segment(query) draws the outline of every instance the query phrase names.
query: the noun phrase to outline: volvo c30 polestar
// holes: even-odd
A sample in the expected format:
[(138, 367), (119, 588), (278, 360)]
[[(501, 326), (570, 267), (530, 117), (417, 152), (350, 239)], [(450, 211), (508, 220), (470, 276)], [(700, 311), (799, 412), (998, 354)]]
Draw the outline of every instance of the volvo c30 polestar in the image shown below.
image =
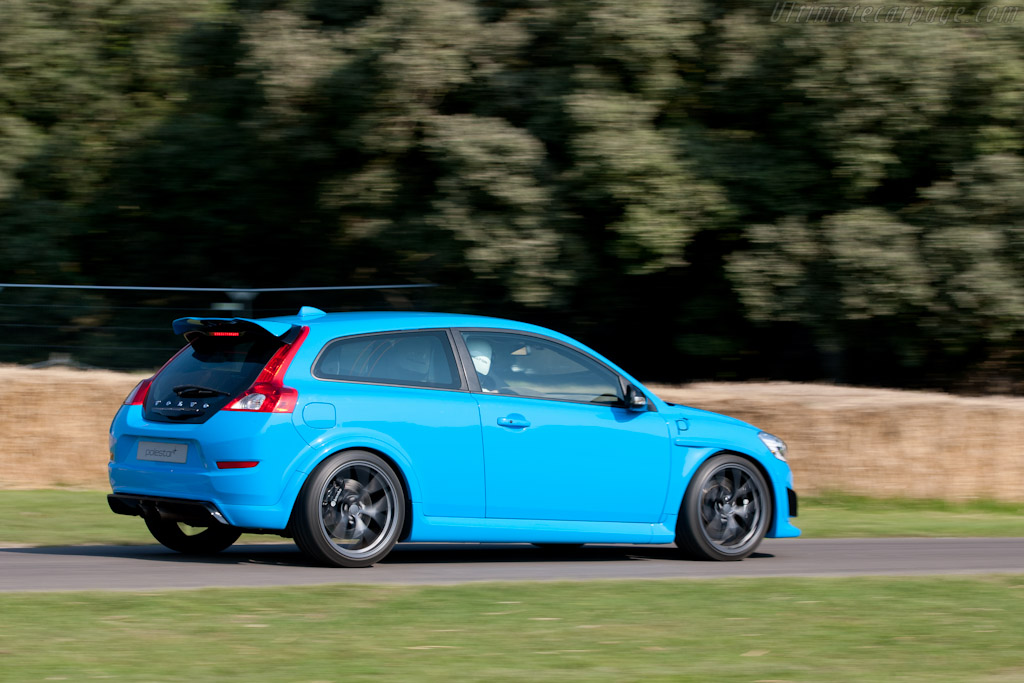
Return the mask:
[(796, 496), (783, 440), (734, 418), (664, 401), (611, 361), (569, 337), (539, 326), (495, 318), (452, 314), (399, 312), (331, 313), (304, 306), (297, 315), (263, 319), (192, 317), (175, 320), (172, 327), (188, 343), (151, 378), (139, 383), (116, 414), (110, 431), (110, 507), (116, 513), (141, 516), (157, 542), (188, 555), (226, 550), (244, 531), (292, 537), (299, 548), (320, 563), (345, 567), (366, 567), (384, 558), (399, 541), (517, 542), (556, 546), (592, 543), (675, 544), (684, 558), (736, 561), (752, 554), (764, 537), (795, 537)]

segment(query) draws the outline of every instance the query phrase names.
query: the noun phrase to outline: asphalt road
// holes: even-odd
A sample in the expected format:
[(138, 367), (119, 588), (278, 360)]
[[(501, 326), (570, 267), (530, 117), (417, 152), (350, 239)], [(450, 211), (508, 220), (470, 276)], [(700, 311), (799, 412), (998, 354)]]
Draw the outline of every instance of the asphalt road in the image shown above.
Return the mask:
[(635, 579), (750, 577), (1024, 573), (1024, 538), (948, 538), (936, 539), (909, 539), (766, 540), (756, 554), (742, 562), (720, 563), (676, 560), (672, 546), (593, 545), (566, 552), (554, 552), (526, 545), (500, 544), (401, 544), (384, 562), (367, 569), (336, 569), (313, 566), (289, 543), (236, 546), (211, 558), (189, 558), (155, 546), (91, 546), (31, 548), (0, 548), (0, 591), (107, 590), (142, 590), (228, 586), (268, 586), (334, 584), (447, 584), (478, 581)]

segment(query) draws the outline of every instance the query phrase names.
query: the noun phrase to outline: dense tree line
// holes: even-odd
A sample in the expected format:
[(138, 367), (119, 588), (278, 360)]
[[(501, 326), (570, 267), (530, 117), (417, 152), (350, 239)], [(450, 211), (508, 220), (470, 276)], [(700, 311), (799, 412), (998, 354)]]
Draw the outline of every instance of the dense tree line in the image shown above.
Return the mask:
[[(433, 282), (442, 286), (407, 304), (525, 318), (574, 333), (646, 377), (667, 380), (768, 377), (953, 388), (1015, 389), (1024, 378), (1024, 22), (1012, 6), (966, 4), (962, 21), (786, 21), (775, 2), (635, 0), (4, 0), (0, 10), (0, 277), (3, 281), (231, 287)], [(17, 302), (69, 302), (46, 310), (55, 344), (127, 316), (117, 295), (20, 293)], [(16, 338), (25, 308), (0, 308), (8, 338)], [(366, 303), (322, 298), (311, 302), (338, 309)]]

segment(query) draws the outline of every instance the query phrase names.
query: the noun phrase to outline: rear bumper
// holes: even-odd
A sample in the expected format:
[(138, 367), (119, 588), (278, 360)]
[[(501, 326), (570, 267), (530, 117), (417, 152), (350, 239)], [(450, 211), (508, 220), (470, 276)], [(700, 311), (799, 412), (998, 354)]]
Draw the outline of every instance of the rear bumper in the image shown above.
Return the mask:
[(155, 518), (186, 523), (195, 526), (212, 526), (217, 524), (228, 525), (227, 520), (215, 504), (210, 502), (152, 496), (124, 494), (109, 494), (107, 498), (110, 509), (118, 514)]
[[(248, 529), (263, 529), (278, 532), (287, 528), (296, 492), (304, 477), (297, 469), (297, 464), (310, 447), (301, 437), (291, 422), (291, 415), (220, 412), (204, 424), (171, 424), (150, 422), (144, 419), (140, 406), (125, 406), (117, 413), (111, 428), (111, 459), (107, 467), (114, 496), (108, 500), (113, 512), (145, 516), (155, 514), (197, 515), (208, 523), (214, 509), (228, 525)], [(141, 442), (156, 442), (180, 447), (186, 454), (183, 462), (156, 462), (138, 459), (139, 447)], [(218, 463), (241, 460), (258, 462), (255, 466), (240, 469), (219, 467)]]

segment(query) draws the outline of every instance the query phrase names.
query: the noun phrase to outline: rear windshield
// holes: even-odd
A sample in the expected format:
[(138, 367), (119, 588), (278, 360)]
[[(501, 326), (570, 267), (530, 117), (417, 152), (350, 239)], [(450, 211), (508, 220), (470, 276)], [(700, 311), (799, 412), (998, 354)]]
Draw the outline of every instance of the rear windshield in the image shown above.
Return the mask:
[(196, 335), (186, 349), (170, 362), (155, 378), (146, 401), (145, 410), (147, 419), (174, 422), (203, 422), (234, 399), (251, 385), (274, 354), (282, 345), (277, 338), (255, 332), (243, 332), (236, 336), (221, 336)]

